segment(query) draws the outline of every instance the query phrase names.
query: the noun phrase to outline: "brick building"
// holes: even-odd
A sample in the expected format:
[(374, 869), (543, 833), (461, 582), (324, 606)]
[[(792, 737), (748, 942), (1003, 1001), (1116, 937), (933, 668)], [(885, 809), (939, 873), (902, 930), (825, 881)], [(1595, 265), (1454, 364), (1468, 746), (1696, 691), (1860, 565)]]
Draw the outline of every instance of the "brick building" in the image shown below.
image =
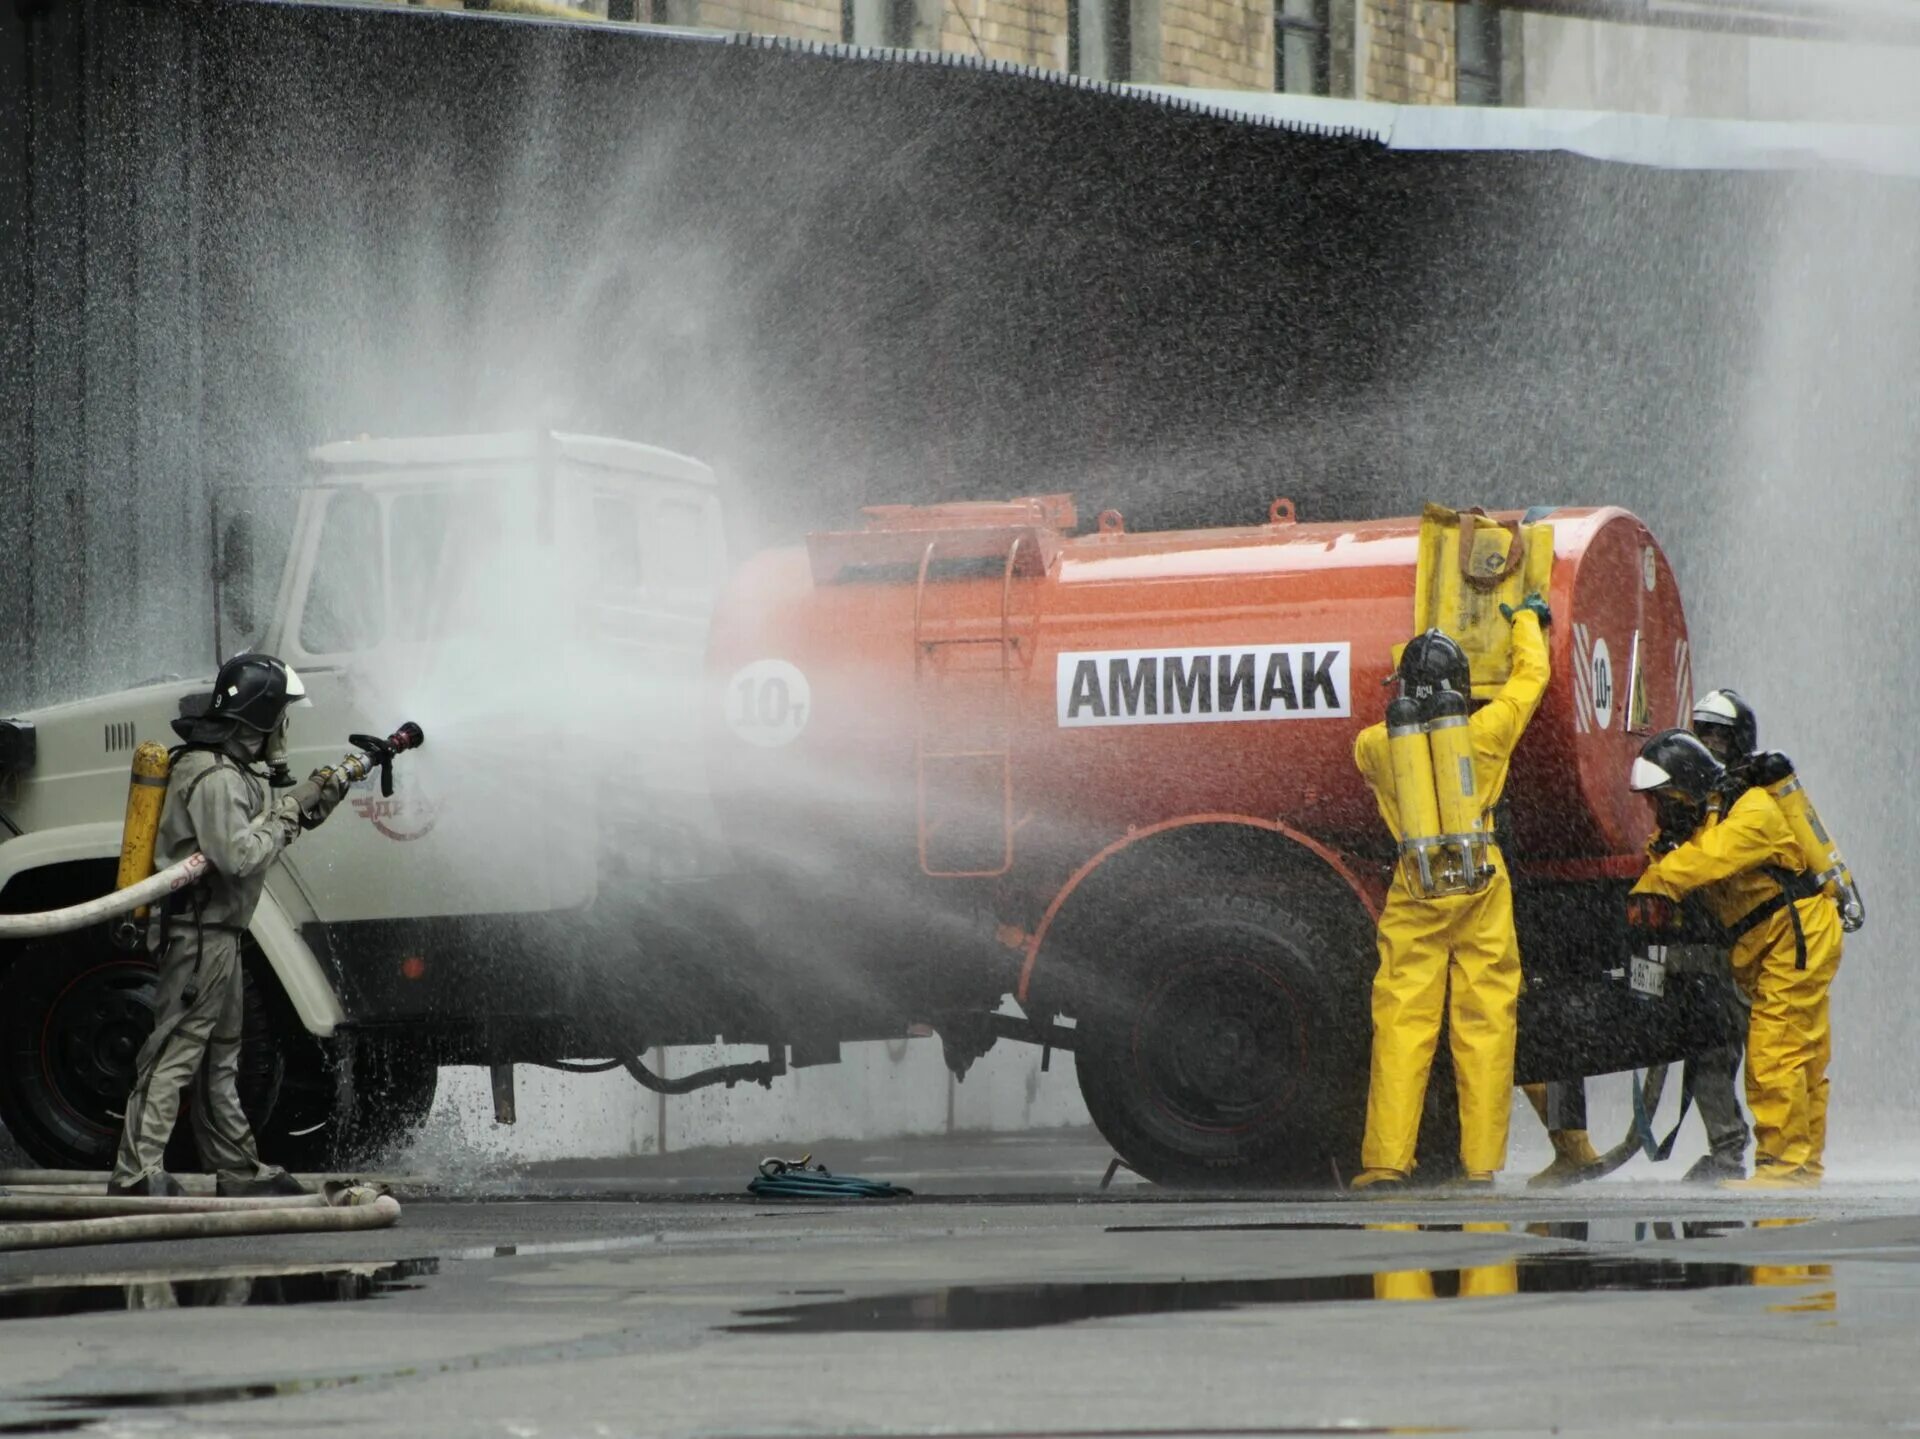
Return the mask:
[[(1518, 14), (1451, 0), (578, 0), (465, 0), (468, 7), (555, 14), (565, 9), (617, 20), (775, 35), (807, 40), (947, 52), (1125, 82), (1332, 96), (1398, 103), (1518, 104), (1520, 27)], [(413, 0), (453, 9), (462, 0)]]
[(409, 0), (415, 4), (567, 15), (966, 55), (1121, 82), (1310, 95), (1397, 104), (1502, 105), (1745, 119), (1920, 123), (1920, 28), (1893, 44), (1804, 38), (1770, 19), (1777, 0), (1755, 0), (1723, 29), (1629, 23), (1637, 13), (1623, 0), (1617, 21), (1571, 18), (1562, 0), (1525, 8), (1512, 0), (930, 0)]

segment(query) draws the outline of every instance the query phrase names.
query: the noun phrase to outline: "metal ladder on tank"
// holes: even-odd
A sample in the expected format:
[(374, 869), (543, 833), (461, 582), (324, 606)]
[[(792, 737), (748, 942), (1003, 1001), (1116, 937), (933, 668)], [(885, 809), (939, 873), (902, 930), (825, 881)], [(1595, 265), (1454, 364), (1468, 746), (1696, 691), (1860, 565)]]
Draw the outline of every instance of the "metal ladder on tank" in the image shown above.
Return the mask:
[[(1015, 830), (1011, 738), (1016, 677), (1033, 661), (1031, 641), (1024, 646), (1012, 626), (1013, 581), (1022, 546), (1036, 543), (1025, 530), (1012, 538), (1002, 569), (998, 634), (929, 635), (925, 601), (929, 575), (940, 539), (930, 540), (921, 556), (915, 594), (913, 628), (917, 714), (915, 763), (918, 859), (923, 873), (935, 878), (992, 878), (1006, 874), (1013, 866)], [(977, 768), (996, 762), (1000, 817), (1000, 853), (992, 867), (936, 868), (929, 843), (946, 822), (931, 813), (938, 801), (930, 802), (929, 774), (943, 766)], [(941, 721), (948, 717), (928, 676), (935, 668), (935, 651), (997, 645), (998, 667), (946, 672), (997, 676), (998, 693), (991, 705), (992, 722), (980, 740), (954, 742), (941, 732)]]

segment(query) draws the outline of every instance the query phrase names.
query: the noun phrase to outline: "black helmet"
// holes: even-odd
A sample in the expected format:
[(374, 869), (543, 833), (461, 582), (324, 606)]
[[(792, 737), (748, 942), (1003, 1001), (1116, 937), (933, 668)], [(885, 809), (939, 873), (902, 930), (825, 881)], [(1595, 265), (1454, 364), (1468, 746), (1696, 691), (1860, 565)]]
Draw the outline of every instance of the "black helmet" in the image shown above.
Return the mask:
[(1649, 739), (1631, 768), (1630, 786), (1633, 791), (1649, 795), (1653, 800), (1661, 833), (1676, 841), (1689, 837), (1704, 820), (1707, 808), (1725, 781), (1725, 769), (1697, 736), (1686, 730), (1667, 730)]
[(264, 736), (277, 729), (288, 706), (306, 702), (306, 691), (297, 673), (275, 656), (249, 652), (229, 659), (218, 671), (211, 694), (181, 702), (181, 718), (173, 722), (173, 729), (190, 743), (222, 745), (243, 728)]
[(1395, 675), (1399, 683), (1401, 697), (1414, 700), (1425, 712), (1443, 689), (1469, 697), (1471, 693), (1471, 674), (1469, 660), (1459, 644), (1439, 629), (1433, 628), (1409, 641), (1404, 648)]
[(243, 653), (224, 663), (217, 676), (206, 716), (208, 720), (229, 720), (264, 734), (277, 728), (286, 708), (305, 699), (306, 691), (298, 675), (279, 658), (261, 653)]
[(1723, 764), (1734, 764), (1754, 754), (1757, 749), (1757, 717), (1751, 706), (1736, 692), (1730, 689), (1717, 689), (1700, 698), (1691, 710), (1693, 731)]

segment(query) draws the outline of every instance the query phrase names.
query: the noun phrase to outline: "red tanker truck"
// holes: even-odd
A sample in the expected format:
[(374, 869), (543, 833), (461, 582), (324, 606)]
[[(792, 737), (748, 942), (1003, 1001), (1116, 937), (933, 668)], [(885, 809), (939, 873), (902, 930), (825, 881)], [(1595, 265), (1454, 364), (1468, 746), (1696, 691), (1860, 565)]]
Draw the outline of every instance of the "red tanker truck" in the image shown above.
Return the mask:
[[(502, 651), (464, 629), (506, 572), (555, 585), (554, 666), (600, 665), (601, 715), (554, 715), (537, 685), (521, 731), (489, 718), (485, 753), (533, 753), (551, 762), (541, 783), (466, 784), (479, 767), (407, 770), (393, 796), (369, 792), (275, 868), (247, 946), (250, 993), (243, 1078), (273, 1156), (351, 1163), (426, 1109), (439, 1065), (491, 1066), (499, 1116), (510, 1117), (513, 1064), (626, 1069), (643, 1085), (674, 1094), (836, 1060), (842, 1044), (933, 1028), (958, 1075), (1002, 1037), (1073, 1051), (1088, 1108), (1120, 1154), (1156, 1179), (1328, 1181), (1356, 1163), (1368, 1068), (1373, 923), (1396, 855), (1350, 757), (1356, 731), (1382, 716), (1396, 644), (1440, 621), (1474, 652), (1476, 687), (1497, 685), (1507, 635), (1494, 601), (1520, 583), (1548, 589), (1554, 681), (1515, 758), (1499, 835), (1513, 875), (1524, 962), (1519, 1077), (1568, 1078), (1675, 1059), (1721, 1040), (1726, 980), (1627, 961), (1622, 895), (1639, 866), (1648, 815), (1623, 782), (1643, 734), (1688, 717), (1691, 687), (1683, 610), (1667, 563), (1643, 524), (1617, 508), (1301, 524), (1284, 501), (1246, 528), (1132, 535), (1111, 512), (1083, 535), (1068, 497), (866, 511), (863, 525), (757, 555), (723, 578), (718, 503), (704, 465), (648, 447), (562, 434), (353, 442), (316, 451), (262, 643), (301, 669), (320, 707), (297, 733), (326, 760), (343, 735), (397, 719), (405, 684), (439, 672), (442, 698)], [(0, 947), (0, 1118), (38, 1160), (63, 1166), (105, 1163), (152, 1000), (152, 968), (96, 927)], [(111, 887), (128, 754), (204, 691), (202, 676), (0, 720), (0, 913), (46, 912)], [(765, 1059), (666, 1075), (640, 1055), (716, 1041), (767, 1047)], [(1445, 1062), (1431, 1091), (1422, 1174), (1444, 1173), (1455, 1147)], [(429, 705), (417, 716), (455, 752), (458, 718)], [(222, 575), (252, 552), (227, 534)]]
[[(1119, 1154), (1152, 1178), (1326, 1180), (1356, 1163), (1368, 1068), (1373, 929), (1395, 854), (1351, 757), (1357, 731), (1381, 718), (1397, 647), (1415, 632), (1422, 519), (1298, 524), (1285, 500), (1253, 527), (1134, 534), (1111, 511), (1081, 535), (1068, 496), (999, 503), (870, 508), (861, 529), (820, 534), (749, 559), (722, 593), (710, 632), (711, 788), (741, 875), (733, 893), (799, 1061), (814, 1045), (932, 1024), (958, 1074), (1000, 1036), (1073, 1050), (1087, 1107)], [(1521, 1080), (1596, 1074), (1675, 1058), (1718, 1039), (1715, 979), (1675, 976), (1659, 994), (1635, 992), (1620, 897), (1641, 866), (1649, 816), (1623, 780), (1645, 734), (1688, 720), (1692, 686), (1684, 612), (1669, 564), (1646, 526), (1625, 510), (1598, 507), (1489, 517), (1520, 550), (1522, 520), (1550, 529), (1553, 683), (1516, 756), (1500, 829), (1513, 875), (1526, 978), (1518, 1065)], [(1442, 1170), (1452, 1150), (1450, 1085), (1433, 1085), (1422, 1148)]]

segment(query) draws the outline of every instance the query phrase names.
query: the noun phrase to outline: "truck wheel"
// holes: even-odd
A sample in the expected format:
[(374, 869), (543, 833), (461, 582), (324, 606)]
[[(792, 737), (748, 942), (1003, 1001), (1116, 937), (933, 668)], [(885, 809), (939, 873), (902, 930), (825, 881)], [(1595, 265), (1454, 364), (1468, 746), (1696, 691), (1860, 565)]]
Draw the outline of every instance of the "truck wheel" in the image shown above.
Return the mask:
[(1085, 1103), (1103, 1135), (1137, 1172), (1161, 1183), (1216, 1185), (1255, 1183), (1330, 1184), (1356, 1162), (1367, 1087), (1370, 1037), (1366, 996), (1372, 961), (1364, 912), (1344, 896), (1330, 905), (1317, 902), (1290, 906), (1284, 898), (1225, 896), (1176, 902), (1120, 936), (1088, 967), (1098, 991), (1082, 1004), (1077, 1071)]
[(324, 1046), (304, 1033), (295, 1036), (274, 1114), (259, 1136), (263, 1157), (286, 1168), (309, 1172), (356, 1168), (370, 1163), (410, 1140), (425, 1122), (436, 1092), (438, 1068), (433, 1056), (386, 1040), (357, 1036)]
[[(0, 976), (0, 1119), (17, 1144), (41, 1165), (51, 1168), (110, 1169), (139, 1050), (153, 1029), (156, 968), (144, 950), (128, 952), (115, 947), (105, 926), (22, 944)], [(239, 1086), (243, 1108), (257, 1128), (274, 1106), (281, 1072), (266, 1004), (252, 973), (248, 973)], [(166, 1160), (170, 1168), (188, 1173), (198, 1166), (183, 1108)]]
[(101, 928), (21, 944), (0, 978), (0, 1118), (17, 1144), (36, 1162), (49, 1168), (104, 1169), (111, 1165), (137, 1053), (151, 1031), (155, 970), (144, 954), (118, 951)]

